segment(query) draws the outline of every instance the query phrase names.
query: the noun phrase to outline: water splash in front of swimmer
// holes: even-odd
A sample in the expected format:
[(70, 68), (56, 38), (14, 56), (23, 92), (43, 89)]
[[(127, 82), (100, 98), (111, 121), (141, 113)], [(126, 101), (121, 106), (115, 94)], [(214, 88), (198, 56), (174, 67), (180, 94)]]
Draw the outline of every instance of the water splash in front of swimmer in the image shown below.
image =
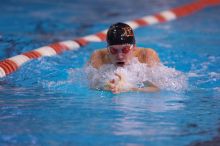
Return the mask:
[(195, 87), (195, 89), (199, 89), (206, 90), (210, 92), (211, 90), (216, 91), (219, 93), (220, 89), (219, 84), (220, 86), (220, 70), (219, 65), (220, 57), (216, 56), (206, 55), (201, 55), (203, 56), (199, 56), (199, 59), (195, 59), (191, 62), (192, 66), (190, 72), (189, 70), (188, 76), (191, 81), (193, 87)]
[(53, 91), (67, 93), (75, 93), (81, 91), (85, 92), (86, 91), (87, 91), (89, 86), (88, 85), (87, 78), (85, 78), (85, 73), (83, 68), (76, 68), (74, 69), (72, 68), (67, 70), (68, 77), (66, 79), (62, 80), (43, 80), (41, 83), (42, 87), (51, 91)]
[(53, 92), (66, 93), (74, 93), (77, 91), (88, 90), (87, 78), (86, 80), (85, 75), (83, 68), (73, 68), (69, 66), (64, 64), (66, 60), (65, 61), (62, 57), (56, 56), (57, 57), (50, 58), (46, 57), (35, 60), (31, 60), (33, 61), (27, 63), (21, 68), (16, 72), (7, 77), (3, 80), (1, 81), (0, 79), (0, 85), (2, 81), (2, 84), (14, 87), (15, 88), (33, 89), (48, 90)]
[(159, 87), (160, 89), (170, 91), (183, 91), (187, 89), (188, 85), (188, 80), (187, 76), (183, 73), (172, 68), (167, 67), (162, 64), (158, 64), (158, 65), (153, 67), (149, 67), (145, 64), (139, 62), (137, 58), (134, 58), (129, 65), (122, 67), (118, 67), (117, 69), (114, 65), (110, 64), (104, 65), (99, 69), (96, 69), (91, 66), (87, 66), (85, 69), (86, 73), (87, 73), (90, 84), (90, 86), (94, 88), (103, 89), (107, 82), (110, 80), (114, 79), (116, 74), (121, 74), (127, 83), (126, 85), (132, 85), (135, 87), (143, 87), (144, 82), (148, 81)]

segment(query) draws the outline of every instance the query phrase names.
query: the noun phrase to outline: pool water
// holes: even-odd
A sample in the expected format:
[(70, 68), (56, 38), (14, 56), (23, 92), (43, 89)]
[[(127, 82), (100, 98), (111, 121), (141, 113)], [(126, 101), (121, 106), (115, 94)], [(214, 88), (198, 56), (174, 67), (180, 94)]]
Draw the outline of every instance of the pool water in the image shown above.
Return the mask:
[[(215, 137), (219, 137), (220, 117), (220, 30), (219, 5), (177, 20), (162, 24), (135, 29), (135, 33), (138, 46), (153, 48), (157, 51), (163, 64), (168, 67), (180, 71), (188, 77), (188, 89), (181, 92), (163, 90), (157, 93), (149, 93), (131, 92), (119, 94), (113, 94), (109, 92), (90, 89), (83, 69), (91, 54), (94, 50), (105, 47), (107, 43), (92, 43), (75, 51), (69, 51), (57, 56), (40, 58), (27, 63), (14, 73), (0, 80), (0, 145), (119, 145), (138, 145), (161, 146), (165, 145), (176, 146), (195, 145), (199, 142), (212, 141)], [(100, 31), (107, 28), (111, 23), (130, 20), (141, 17), (147, 14), (151, 14), (190, 2), (186, 0), (180, 2), (164, 0), (150, 1), (147, 4), (145, 0), (121, 2), (113, 0), (99, 1), (57, 1), (56, 3), (48, 1), (27, 1), (18, 2), (11, 0), (2, 3), (0, 7), (4, 13), (0, 13), (0, 59), (4, 59), (54, 42), (71, 39)]]

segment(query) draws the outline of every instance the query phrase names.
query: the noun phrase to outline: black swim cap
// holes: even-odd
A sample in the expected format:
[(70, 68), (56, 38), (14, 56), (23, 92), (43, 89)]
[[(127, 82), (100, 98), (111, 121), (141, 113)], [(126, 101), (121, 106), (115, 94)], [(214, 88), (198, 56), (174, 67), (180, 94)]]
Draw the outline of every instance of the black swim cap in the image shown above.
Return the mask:
[(128, 25), (124, 23), (119, 23), (121, 22), (114, 24), (109, 27), (107, 34), (107, 40), (108, 46), (114, 45), (129, 44), (135, 44), (135, 39), (134, 34), (132, 28)]

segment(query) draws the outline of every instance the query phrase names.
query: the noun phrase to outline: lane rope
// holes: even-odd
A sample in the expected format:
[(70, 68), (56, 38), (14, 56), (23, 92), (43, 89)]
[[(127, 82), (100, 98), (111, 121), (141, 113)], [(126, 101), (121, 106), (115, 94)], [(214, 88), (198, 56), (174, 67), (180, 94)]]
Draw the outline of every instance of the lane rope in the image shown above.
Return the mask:
[[(89, 35), (71, 40), (70, 40), (54, 43), (50, 45), (41, 47), (31, 51), (26, 52), (16, 56), (8, 58), (4, 60), (0, 61), (0, 78), (4, 77), (14, 72), (18, 69), (25, 63), (33, 59), (36, 59), (45, 56), (51, 56), (56, 55), (68, 50), (77, 50), (81, 47), (86, 45), (91, 42), (102, 42), (106, 40), (106, 37), (107, 29), (102, 31), (95, 34)], [(220, 0), (198, 0), (194, 2), (193, 2), (177, 7), (151, 15), (146, 16), (130, 21), (124, 22), (129, 25), (134, 29), (145, 26), (153, 25), (155, 24), (162, 23), (177, 19), (177, 18), (189, 15), (193, 13), (203, 9), (210, 6), (215, 6), (220, 4)]]

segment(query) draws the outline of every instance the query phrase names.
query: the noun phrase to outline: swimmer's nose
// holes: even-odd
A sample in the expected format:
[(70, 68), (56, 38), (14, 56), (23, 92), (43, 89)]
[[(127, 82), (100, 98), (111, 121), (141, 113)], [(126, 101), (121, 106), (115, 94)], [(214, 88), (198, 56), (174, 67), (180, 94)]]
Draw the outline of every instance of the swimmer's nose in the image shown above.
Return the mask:
[(118, 53), (117, 55), (117, 59), (123, 59), (124, 58), (123, 53)]

